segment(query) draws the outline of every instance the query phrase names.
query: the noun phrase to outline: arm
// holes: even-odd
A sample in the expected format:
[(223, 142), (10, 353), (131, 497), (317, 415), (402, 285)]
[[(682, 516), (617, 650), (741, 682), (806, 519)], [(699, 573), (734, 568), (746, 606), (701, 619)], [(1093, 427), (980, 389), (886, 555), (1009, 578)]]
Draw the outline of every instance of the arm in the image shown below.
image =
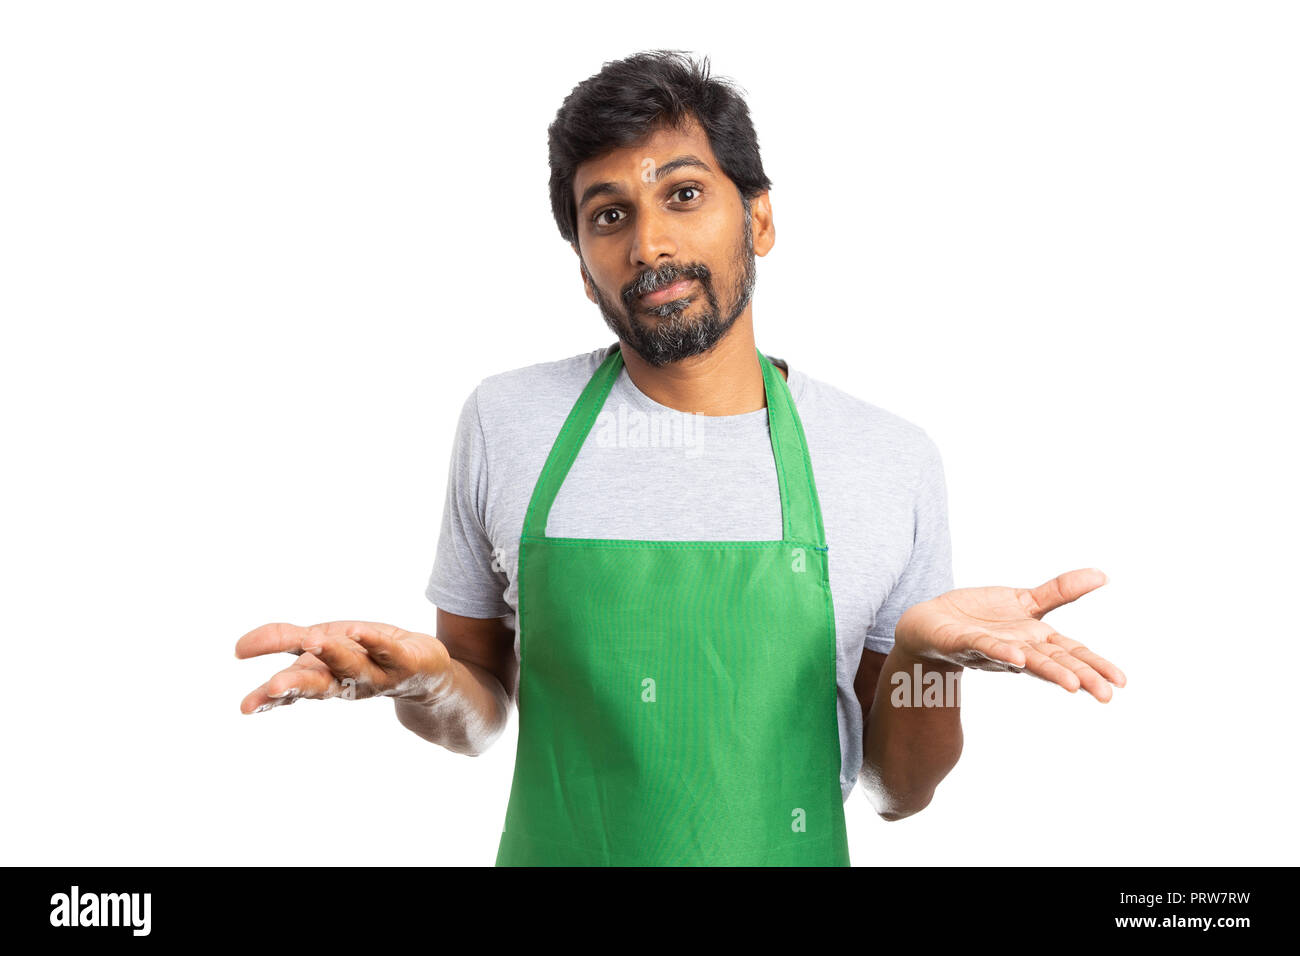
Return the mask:
[[(1119, 668), (1081, 643), (1061, 635), (1041, 620), (1046, 613), (1102, 586), (1108, 579), (1098, 568), (1084, 568), (1062, 574), (1034, 588), (989, 587), (956, 589), (910, 607), (896, 623), (896, 642), (883, 663), (865, 730), (863, 778), (877, 811), (887, 819), (899, 819), (927, 806), (938, 783), (957, 762), (962, 742), (958, 702), (962, 668), (1028, 673), (1076, 693), (1082, 687), (1104, 704), (1112, 698), (1111, 685), (1124, 686), (1127, 678)], [(944, 691), (937, 706), (893, 706), (891, 687), (896, 674), (916, 674), (936, 674)], [(954, 674), (953, 694), (947, 693), (946, 674)]]
[(513, 632), (502, 618), (473, 618), (452, 614), (439, 608), (437, 612), (437, 638), (447, 649), (450, 659), (444, 678), (436, 683), (431, 682), (420, 697), (395, 698), (395, 712), (402, 725), (423, 738), (458, 753), (477, 756), (487, 749), (505, 729), (515, 682), (513, 663)]
[[(909, 562), (870, 627), (855, 684), (863, 717), (863, 762), (860, 774), (863, 789), (879, 816), (892, 821), (914, 814), (928, 805), (939, 783), (956, 764), (963, 746), (958, 707), (891, 706), (891, 697), (904, 695), (910, 702), (912, 686), (916, 682), (915, 656), (898, 647), (909, 609), (953, 588), (952, 560), (944, 469), (938, 448), (927, 436), (920, 446), (915, 458), (913, 547)], [(961, 667), (952, 662), (926, 661), (920, 673), (922, 689), (931, 672), (944, 688), (952, 671), (954, 681), (960, 680)]]
[(918, 661), (895, 646), (887, 655), (864, 649), (855, 684), (864, 717), (862, 781), (866, 793), (878, 815), (891, 822), (918, 812), (929, 804), (940, 781), (951, 771), (960, 757), (963, 741), (958, 700), (943, 699), (944, 707), (891, 706), (891, 696), (896, 693), (895, 674), (905, 674), (908, 684), (897, 686), (897, 690), (909, 689), (916, 676), (914, 664), (921, 663), (922, 686), (928, 672), (936, 672), (942, 688), (948, 683), (947, 672), (955, 673), (953, 680), (960, 681), (961, 666), (932, 661)]
[(462, 754), (479, 755), (505, 730), (517, 675), (513, 631), (506, 622), (511, 609), (503, 597), (509, 582), (487, 528), (490, 497), (488, 444), (479, 411), (479, 388), (474, 389), (461, 407), (449, 468), (439, 540), (425, 596), (437, 607), (436, 631), (450, 658), (445, 678), (421, 696), (397, 700), (394, 711), (400, 723), (418, 736)]
[[(419, 736), (461, 754), (478, 755), (491, 745), (505, 728), (517, 674), (513, 632), (504, 620), (509, 608), (501, 597), (506, 577), (497, 564), (482, 518), (487, 476), (485, 446), (478, 417), (476, 389), (462, 407), (450, 469), (439, 546), (426, 594), (437, 606), (437, 637), (375, 622), (339, 621), (305, 627), (284, 623), (266, 624), (243, 636), (236, 645), (237, 658), (285, 651), (297, 655), (297, 661), (246, 696), (240, 707), (244, 714), (260, 712), (301, 699), (393, 697), (398, 721)], [(463, 616), (443, 610), (443, 601), (477, 616)]]

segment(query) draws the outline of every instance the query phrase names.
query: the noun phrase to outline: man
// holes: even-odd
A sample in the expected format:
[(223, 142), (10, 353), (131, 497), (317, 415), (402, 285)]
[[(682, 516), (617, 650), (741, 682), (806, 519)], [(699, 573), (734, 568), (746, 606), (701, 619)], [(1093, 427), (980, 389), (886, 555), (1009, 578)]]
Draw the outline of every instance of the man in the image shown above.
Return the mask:
[(1106, 582), (1096, 568), (1068, 572), (1037, 588), (952, 588), (945, 485), (939, 452), (923, 430), (757, 351), (751, 319), (756, 263), (776, 242), (769, 189), (745, 103), (731, 88), (680, 54), (657, 50), (612, 63), (573, 90), (550, 128), (551, 197), (556, 223), (578, 257), (580, 276), (618, 342), (588, 353), (494, 375), (480, 382), (461, 410), (437, 555), (426, 594), (437, 607), (437, 637), (368, 622), (261, 626), (239, 640), (238, 657), (288, 650), (299, 660), (244, 698), (245, 713), (304, 698), (392, 696), (402, 725), (460, 754), (479, 754), (500, 735), (517, 700), (520, 744), (497, 864), (849, 864), (842, 806), (859, 777), (878, 814), (893, 821), (924, 809), (962, 750), (958, 682), (963, 667), (1024, 671), (1105, 701), (1125, 677), (1112, 664), (1043, 623), (1042, 615)]

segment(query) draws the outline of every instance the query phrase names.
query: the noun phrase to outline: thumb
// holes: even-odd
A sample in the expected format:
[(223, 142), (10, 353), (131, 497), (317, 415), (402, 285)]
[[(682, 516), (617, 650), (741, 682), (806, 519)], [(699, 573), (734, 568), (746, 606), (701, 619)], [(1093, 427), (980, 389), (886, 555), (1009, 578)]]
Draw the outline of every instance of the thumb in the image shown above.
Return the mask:
[(1087, 593), (1107, 583), (1108, 579), (1104, 572), (1096, 568), (1085, 568), (1064, 573), (1029, 591), (1033, 606), (1031, 616), (1039, 618), (1056, 608), (1072, 602)]

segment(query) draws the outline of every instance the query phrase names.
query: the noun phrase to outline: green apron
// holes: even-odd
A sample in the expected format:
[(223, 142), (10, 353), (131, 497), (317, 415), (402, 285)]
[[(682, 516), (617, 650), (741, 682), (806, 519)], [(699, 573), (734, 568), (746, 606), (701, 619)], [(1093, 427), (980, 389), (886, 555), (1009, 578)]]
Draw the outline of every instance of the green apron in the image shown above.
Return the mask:
[(825, 537), (806, 441), (788, 385), (759, 351), (782, 508), (782, 541), (672, 541), (547, 537), (545, 531), (552, 504), (624, 364), (617, 346), (592, 376), (568, 416), (535, 485), (520, 536), (518, 622), (520, 640), (519, 729), (515, 769), (496, 865), (557, 866), (724, 865), (849, 866), (837, 715), (836, 640)]

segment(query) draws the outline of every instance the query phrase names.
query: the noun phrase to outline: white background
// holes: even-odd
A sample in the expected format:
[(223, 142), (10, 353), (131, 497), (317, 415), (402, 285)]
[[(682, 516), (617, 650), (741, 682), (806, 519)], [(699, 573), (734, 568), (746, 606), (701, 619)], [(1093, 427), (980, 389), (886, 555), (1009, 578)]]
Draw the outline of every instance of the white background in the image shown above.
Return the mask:
[(480, 4), (270, 3), (9, 3), (0, 9), (0, 396), (3, 400), (3, 862), (18, 864), (492, 864), (508, 797), (517, 723), (481, 758), (450, 754), (401, 728), (389, 700), (311, 701), (244, 717), (239, 700), (291, 658), (233, 659), (236, 638), (265, 621), (377, 620), (431, 633), (435, 609), (425, 600), (457, 411), (482, 376), (601, 347), (612, 340), (549, 213), (545, 130), (566, 93), (609, 60), (662, 46), (704, 55), (745, 90), (771, 179), (778, 245), (760, 264), (754, 323), (762, 350), (926, 428), (945, 456), (957, 585), (1033, 586), (1071, 568), (1100, 566), (1111, 582), (1046, 620), (1121, 665), (1130, 680), (1108, 705), (1025, 676), (967, 672), (964, 684), (965, 753), (926, 811), (896, 823), (879, 820), (859, 787), (847, 804), (854, 864), (1295, 864), (1295, 798), (1295, 325), (1300, 316), (1300, 31), (1295, 5), (1276, 3), (909, 3), (890, 4)]

